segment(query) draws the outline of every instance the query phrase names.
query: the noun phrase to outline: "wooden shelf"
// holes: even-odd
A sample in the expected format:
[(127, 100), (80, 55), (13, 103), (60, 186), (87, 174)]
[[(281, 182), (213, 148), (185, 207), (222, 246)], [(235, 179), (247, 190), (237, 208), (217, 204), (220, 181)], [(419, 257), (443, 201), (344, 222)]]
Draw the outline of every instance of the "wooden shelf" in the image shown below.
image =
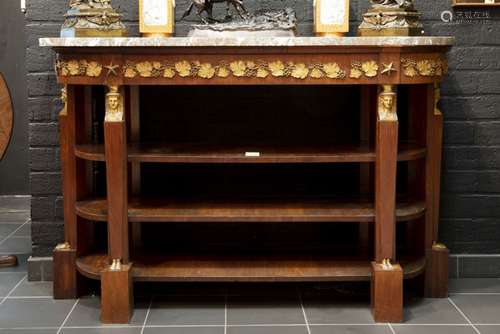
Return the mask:
[[(128, 209), (129, 222), (375, 222), (375, 211), (373, 202), (363, 200), (351, 201), (342, 201), (319, 199), (279, 200), (265, 199), (258, 201), (249, 201), (181, 200), (134, 199), (129, 202)], [(77, 202), (76, 209), (79, 216), (92, 221), (107, 221), (107, 212), (108, 208), (106, 199), (97, 199)], [(418, 201), (406, 201), (398, 203), (396, 213), (398, 221), (412, 220), (422, 217), (425, 212), (425, 203)]]
[[(133, 257), (132, 276), (135, 281), (224, 281), (228, 282), (269, 281), (368, 281), (371, 277), (371, 266), (369, 260), (349, 259), (340, 259), (333, 257), (272, 256), (229, 256), (225, 255), (209, 256), (161, 256), (151, 254)], [(81, 257), (77, 259), (77, 267), (80, 273), (92, 279), (99, 279), (102, 271), (109, 265), (107, 254), (94, 254)], [(422, 273), (425, 267), (425, 258), (401, 261), (405, 278), (412, 278)]]
[[(178, 163), (325, 163), (348, 162), (375, 162), (375, 150), (367, 146), (352, 146), (319, 145), (309, 146), (243, 146), (239, 147), (229, 146), (198, 144), (179, 144), (173, 145), (143, 144), (131, 144), (128, 149), (128, 161), (135, 162)], [(105, 161), (104, 145), (80, 145), (75, 148), (75, 154), (78, 158), (94, 161)], [(426, 149), (412, 144), (399, 144), (399, 150), (398, 160), (405, 161), (421, 159), (426, 156)], [(260, 152), (260, 157), (246, 157), (245, 152)]]

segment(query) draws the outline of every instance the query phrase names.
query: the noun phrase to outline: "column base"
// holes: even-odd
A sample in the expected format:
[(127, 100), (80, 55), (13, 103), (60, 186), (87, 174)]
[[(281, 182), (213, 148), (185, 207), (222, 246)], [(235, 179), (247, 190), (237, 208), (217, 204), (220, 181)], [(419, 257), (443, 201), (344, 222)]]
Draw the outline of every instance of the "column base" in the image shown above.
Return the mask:
[(372, 262), (371, 300), (372, 306), (372, 312), (375, 322), (387, 322), (398, 323), (403, 321), (403, 272), (401, 266), (394, 263), (390, 269), (385, 268), (382, 264)]
[(449, 258), (449, 250), (444, 245), (438, 244), (426, 251), (426, 261), (425, 282), (424, 295), (428, 298), (447, 298), (448, 296)]
[(109, 268), (102, 272), (101, 277), (101, 322), (108, 324), (128, 324), (133, 313), (133, 288), (131, 272), (131, 264), (127, 265), (121, 265), (120, 270), (113, 270)]
[(53, 255), (53, 268), (54, 272), (53, 277), (53, 293), (54, 299), (73, 299), (78, 297), (78, 275), (76, 267), (76, 249), (65, 248), (67, 249), (55, 249)]

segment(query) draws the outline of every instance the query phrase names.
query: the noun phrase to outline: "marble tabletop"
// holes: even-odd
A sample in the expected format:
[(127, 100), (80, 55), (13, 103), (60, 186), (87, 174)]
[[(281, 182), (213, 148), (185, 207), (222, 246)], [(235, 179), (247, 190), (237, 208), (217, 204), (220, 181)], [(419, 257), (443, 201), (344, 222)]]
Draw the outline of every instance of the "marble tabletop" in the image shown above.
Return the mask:
[(342, 37), (338, 38), (324, 37), (266, 37), (252, 38), (248, 37), (236, 38), (205, 38), (183, 37), (157, 38), (144, 38), (136, 37), (114, 38), (41, 38), (39, 41), (41, 47), (156, 47), (296, 47), (319, 46), (349, 46), (398, 47), (421, 46), (450, 46), (454, 44), (455, 37), (447, 37), (421, 36), (415, 37)]

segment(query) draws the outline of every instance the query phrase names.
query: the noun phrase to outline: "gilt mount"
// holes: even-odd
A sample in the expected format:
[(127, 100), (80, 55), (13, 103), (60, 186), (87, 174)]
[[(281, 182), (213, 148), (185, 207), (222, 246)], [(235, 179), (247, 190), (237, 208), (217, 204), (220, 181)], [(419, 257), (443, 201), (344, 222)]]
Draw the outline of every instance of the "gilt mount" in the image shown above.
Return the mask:
[(64, 15), (65, 20), (61, 29), (61, 37), (122, 37), (127, 36), (127, 30), (121, 20), (122, 16), (114, 10), (111, 4), (111, 0), (71, 0), (69, 4), (70, 10)]
[(414, 7), (413, 0), (371, 0), (372, 5), (368, 12), (363, 15), (363, 21), (359, 27), (358, 32), (359, 36), (417, 36), (423, 34), (423, 27), (419, 20), (421, 15)]

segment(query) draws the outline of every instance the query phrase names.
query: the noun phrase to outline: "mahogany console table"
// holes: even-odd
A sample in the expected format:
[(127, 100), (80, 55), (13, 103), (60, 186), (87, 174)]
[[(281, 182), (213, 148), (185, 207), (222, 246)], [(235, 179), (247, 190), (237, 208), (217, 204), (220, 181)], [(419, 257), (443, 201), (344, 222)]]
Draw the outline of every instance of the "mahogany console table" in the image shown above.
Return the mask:
[[(439, 109), (439, 83), (447, 70), (446, 52), (454, 41), (448, 37), (375, 37), (329, 38), (300, 37), (295, 38), (223, 39), (157, 38), (43, 38), (40, 45), (51, 47), (57, 52), (56, 70), (58, 81), (64, 85), (65, 106), (60, 115), (65, 227), (65, 242), (54, 251), (54, 298), (77, 298), (87, 278), (101, 281), (102, 321), (106, 323), (127, 323), (133, 311), (133, 281), (371, 281), (373, 315), (377, 322), (398, 322), (403, 320), (403, 279), (421, 280), (422, 294), (431, 297), (447, 297), (448, 249), (438, 242), (439, 203), (443, 117)], [(141, 143), (140, 92), (152, 86), (167, 89), (178, 85), (189, 86), (217, 85), (320, 86), (328, 85), (359, 90), (360, 140), (346, 145), (287, 145), (242, 146), (229, 142), (212, 145), (167, 142)], [(219, 165), (240, 166), (248, 164), (278, 168), (283, 164), (316, 166), (321, 165), (358, 164), (361, 189), (358, 198), (295, 198), (238, 200), (231, 198), (220, 200), (168, 197), (151, 199), (141, 196), (141, 166), (146, 163), (180, 165)], [(142, 247), (141, 226), (193, 223), (218, 223), (273, 222), (279, 224), (359, 224), (359, 247), (374, 245), (364, 256), (345, 257), (330, 253), (319, 256), (278, 255), (272, 254), (239, 257), (229, 251), (218, 256), (161, 254)], [(105, 163), (107, 196), (96, 198), (91, 164), (96, 162)], [(106, 225), (105, 249), (96, 250), (93, 245), (98, 224)], [(400, 254), (395, 229), (405, 225), (406, 237), (403, 243), (410, 250)], [(183, 109), (169, 110), (170, 101), (159, 99), (153, 103), (161, 112), (182, 113)], [(93, 141), (93, 123), (103, 121), (103, 142)], [(403, 182), (399, 176), (399, 164), (406, 164)], [(287, 127), (287, 114), (282, 113), (280, 127)], [(101, 120), (94, 111), (98, 107), (105, 111)], [(98, 86), (107, 87), (101, 94), (95, 93)], [(324, 108), (336, 109), (334, 100)], [(400, 183), (405, 184), (403, 194), (399, 194)]]

